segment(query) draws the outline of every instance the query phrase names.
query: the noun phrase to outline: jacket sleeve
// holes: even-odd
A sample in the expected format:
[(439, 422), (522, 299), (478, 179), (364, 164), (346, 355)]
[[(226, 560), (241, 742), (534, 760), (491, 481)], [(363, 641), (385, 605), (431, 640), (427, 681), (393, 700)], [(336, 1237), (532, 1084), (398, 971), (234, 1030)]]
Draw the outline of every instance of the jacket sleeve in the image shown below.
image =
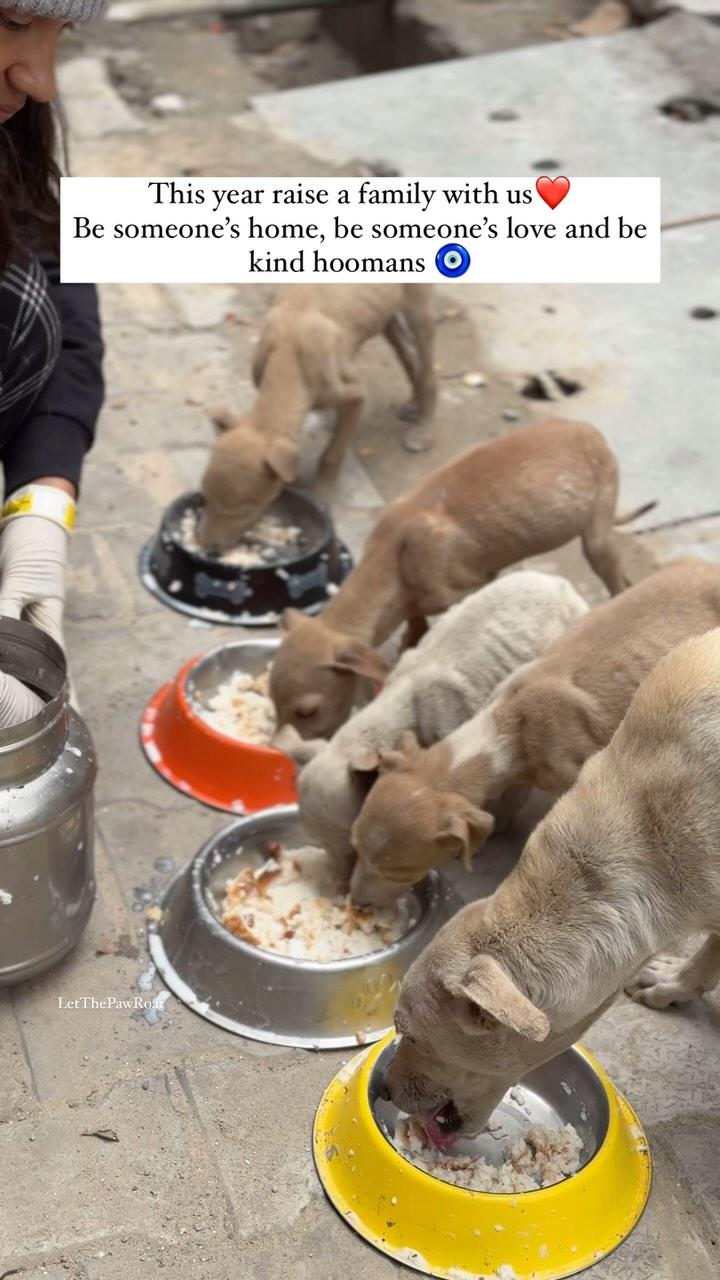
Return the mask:
[(60, 284), (60, 265), (57, 259), (43, 257), (42, 261), (61, 323), (62, 341), (59, 357), (50, 378), (25, 420), (14, 433), (2, 452), (6, 494), (43, 476), (58, 476), (73, 482), (78, 488), (84, 456), (93, 443), (97, 421), (104, 397), (103, 360), (104, 351), (96, 287), (88, 284)]

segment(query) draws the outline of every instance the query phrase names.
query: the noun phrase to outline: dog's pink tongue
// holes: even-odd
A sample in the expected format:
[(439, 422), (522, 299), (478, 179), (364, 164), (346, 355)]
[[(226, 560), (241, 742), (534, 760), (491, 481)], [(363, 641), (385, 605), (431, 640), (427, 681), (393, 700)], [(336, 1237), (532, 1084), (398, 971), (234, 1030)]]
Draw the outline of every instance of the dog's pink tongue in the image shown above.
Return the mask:
[(446, 1130), (440, 1125), (435, 1117), (422, 1119), (422, 1124), (426, 1134), (430, 1141), (439, 1149), (446, 1149), (452, 1145), (454, 1141), (454, 1135)]

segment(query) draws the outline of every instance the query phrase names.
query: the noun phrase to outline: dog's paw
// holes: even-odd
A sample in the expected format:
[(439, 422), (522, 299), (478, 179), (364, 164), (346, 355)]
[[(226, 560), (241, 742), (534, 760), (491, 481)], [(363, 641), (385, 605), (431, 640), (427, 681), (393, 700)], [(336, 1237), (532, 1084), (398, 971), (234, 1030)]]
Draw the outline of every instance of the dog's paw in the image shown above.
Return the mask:
[(417, 407), (414, 401), (410, 400), (401, 405), (397, 412), (398, 419), (408, 422), (416, 422), (418, 416), (417, 411)]
[(433, 443), (433, 437), (425, 428), (418, 426), (409, 430), (405, 435), (403, 443), (406, 450), (410, 452), (421, 452), (425, 451), (431, 447)]
[(666, 955), (658, 955), (645, 966), (626, 986), (626, 992), (635, 1002), (644, 1004), (652, 1009), (661, 1009), (690, 1002), (702, 993), (681, 980), (682, 971), (687, 968), (688, 963), (687, 959)]

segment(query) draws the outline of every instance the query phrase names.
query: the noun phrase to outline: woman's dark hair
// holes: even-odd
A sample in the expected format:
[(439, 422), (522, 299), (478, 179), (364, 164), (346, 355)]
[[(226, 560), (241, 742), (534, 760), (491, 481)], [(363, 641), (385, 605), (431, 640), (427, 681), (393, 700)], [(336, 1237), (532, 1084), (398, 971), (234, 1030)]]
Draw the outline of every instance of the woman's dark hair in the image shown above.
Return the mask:
[(60, 227), (59, 192), (60, 171), (56, 158), (57, 131), (54, 110), (50, 104), (34, 102), (30, 100), (0, 129), (0, 272), (11, 256), (21, 259), (33, 250), (58, 252)]

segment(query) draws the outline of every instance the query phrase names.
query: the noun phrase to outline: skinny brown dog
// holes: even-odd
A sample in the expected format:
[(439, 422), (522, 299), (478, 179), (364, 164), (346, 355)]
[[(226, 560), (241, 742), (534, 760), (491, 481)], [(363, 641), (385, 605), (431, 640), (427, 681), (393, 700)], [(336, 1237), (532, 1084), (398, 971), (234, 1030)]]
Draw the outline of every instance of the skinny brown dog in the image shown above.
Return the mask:
[(203, 546), (227, 550), (298, 474), (303, 420), (312, 409), (334, 409), (336, 416), (334, 433), (321, 462), (321, 472), (330, 476), (338, 470), (361, 416), (365, 395), (355, 361), (360, 347), (373, 336), (383, 333), (395, 352), (410, 381), (414, 400), (400, 413), (417, 421), (405, 434), (405, 447), (416, 452), (432, 444), (431, 423), (437, 395), (433, 359), (432, 285), (299, 285), (284, 288), (266, 317), (253, 362), (253, 378), (259, 394), (249, 413), (240, 415), (220, 406), (211, 414), (219, 435), (201, 485), (205, 503), (197, 534)]
[[(505, 1092), (530, 1070), (573, 1044), (625, 986), (635, 999), (656, 1008), (683, 1003), (713, 989), (720, 979), (720, 629), (685, 642), (662, 659), (640, 687), (608, 747), (586, 763), (574, 787), (559, 800), (529, 838), (518, 865), (492, 896), (467, 906), (446, 925), (410, 969), (402, 985), (395, 1019), (402, 1038), (386, 1077), (386, 1090), (398, 1107), (421, 1117), (432, 1140), (443, 1146), (454, 1137), (478, 1134)], [(709, 939), (690, 960), (656, 954), (666, 947), (699, 931), (709, 931)]]
[(427, 618), (439, 614), (519, 560), (557, 548), (579, 535), (588, 561), (613, 595), (627, 586), (613, 532), (613, 525), (629, 522), (653, 503), (619, 518), (615, 514), (618, 483), (617, 462), (601, 434), (589, 425), (562, 420), (548, 420), (471, 448), (438, 469), (387, 508), (369, 538), (361, 560), (317, 619), (310, 619), (290, 610), (282, 621), (287, 634), (272, 665), (270, 687), (280, 727), (290, 723), (303, 738), (328, 737), (348, 718), (357, 696), (356, 676), (381, 681), (386, 667), (375, 649), (405, 621), (417, 638)]
[(537, 787), (556, 796), (573, 785), (584, 762), (609, 742), (641, 681), (675, 645), (720, 624), (720, 566), (690, 558), (673, 563), (653, 573), (615, 599), (602, 604), (574, 624), (538, 659), (507, 678), (490, 704), (443, 741), (423, 751), (412, 736), (404, 741), (402, 751), (380, 753), (381, 774), (369, 793), (351, 834), (361, 869), (398, 886), (416, 883), (432, 868), (460, 855), (468, 862), (493, 829), (493, 819), (485, 806), (511, 786)]

